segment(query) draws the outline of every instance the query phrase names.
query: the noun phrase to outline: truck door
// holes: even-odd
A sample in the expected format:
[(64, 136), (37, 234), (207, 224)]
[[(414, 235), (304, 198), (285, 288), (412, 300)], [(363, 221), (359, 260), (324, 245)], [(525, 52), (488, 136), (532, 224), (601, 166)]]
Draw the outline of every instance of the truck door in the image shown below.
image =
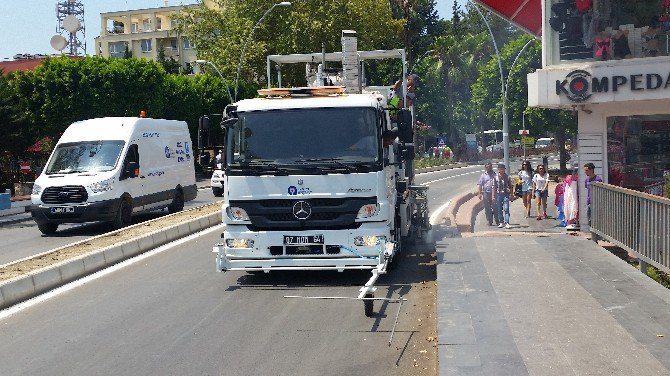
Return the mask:
[(119, 196), (121, 196), (125, 193), (129, 194), (132, 199), (134, 212), (140, 211), (144, 209), (145, 201), (143, 183), (144, 178), (142, 165), (140, 163), (140, 157), (138, 145), (134, 143), (129, 146), (124, 159), (119, 180), (120, 186)]

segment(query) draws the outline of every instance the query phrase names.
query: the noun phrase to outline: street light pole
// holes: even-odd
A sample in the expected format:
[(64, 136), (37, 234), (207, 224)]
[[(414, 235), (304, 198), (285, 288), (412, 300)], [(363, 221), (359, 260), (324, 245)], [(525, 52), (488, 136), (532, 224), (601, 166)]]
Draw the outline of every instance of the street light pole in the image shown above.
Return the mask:
[(519, 57), (534, 39), (531, 39), (524, 45), (517, 55), (508, 73), (507, 81), (505, 78), (502, 66), (502, 61), (497, 44), (496, 40), (489, 23), (477, 4), (469, 0), (473, 5), (486, 25), (493, 43), (497, 58), (501, 82), (502, 102), (503, 139), (504, 163), (509, 174), (510, 171), (509, 148), (509, 122), (507, 108), (507, 84), (513, 68)]
[(246, 50), (249, 43), (252, 38), (255, 31), (257, 27), (261, 24), (264, 19), (275, 7), (280, 6), (286, 7), (291, 6), (291, 2), (287, 1), (281, 1), (283, 2), (273, 4), (262, 16), (256, 23), (251, 30), (246, 40), (241, 52), (240, 57), (238, 64), (235, 85), (235, 100), (237, 100), (239, 82), (241, 67)]
[(211, 61), (205, 60), (196, 60), (195, 62), (198, 64), (206, 64), (211, 66), (216, 72), (222, 80), (226, 89), (229, 99), (231, 104), (234, 103), (233, 96), (232, 98), (231, 92), (225, 78), (224, 77), (217, 67)]

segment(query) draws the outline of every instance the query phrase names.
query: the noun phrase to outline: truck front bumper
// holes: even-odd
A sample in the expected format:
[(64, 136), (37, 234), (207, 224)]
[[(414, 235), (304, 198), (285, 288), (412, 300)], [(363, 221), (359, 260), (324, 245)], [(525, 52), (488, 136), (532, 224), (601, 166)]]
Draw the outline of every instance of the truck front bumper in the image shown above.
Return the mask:
[[(391, 240), (389, 227), (384, 223), (365, 223), (360, 228), (351, 230), (323, 230), (258, 232), (248, 231), (245, 226), (227, 226), (226, 230), (223, 235), (223, 242), (214, 246), (213, 251), (216, 255), (216, 261), (217, 271), (237, 270), (254, 271), (287, 270), (336, 270), (341, 271), (351, 269), (372, 269), (384, 262), (384, 250), (387, 242)], [(299, 237), (307, 237), (322, 236), (323, 244), (284, 244), (284, 236)], [(355, 238), (360, 237), (378, 237), (378, 244), (361, 246), (355, 244)], [(247, 239), (248, 248), (236, 248), (230, 247), (226, 240)]]

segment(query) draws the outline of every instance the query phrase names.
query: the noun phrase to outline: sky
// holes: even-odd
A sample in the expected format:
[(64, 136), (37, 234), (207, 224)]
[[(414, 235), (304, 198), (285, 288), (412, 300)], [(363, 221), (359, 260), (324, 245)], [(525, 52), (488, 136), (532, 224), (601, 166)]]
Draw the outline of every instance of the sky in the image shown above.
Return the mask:
[[(57, 0), (0, 0), (0, 61), (10, 59), (15, 55), (20, 53), (37, 54), (48, 54), (57, 53), (50, 47), (50, 39), (57, 31), (56, 6)], [(165, 0), (80, 0), (84, 3), (87, 51), (89, 55), (93, 55), (95, 49), (94, 38), (100, 35), (101, 25), (100, 13), (115, 11), (161, 7), (165, 5)], [(437, 0), (437, 9), (441, 18), (450, 18), (452, 5), (454, 0)], [(196, 0), (168, 0), (168, 5), (193, 4), (199, 2)], [(462, 4), (466, 0), (457, 0)]]

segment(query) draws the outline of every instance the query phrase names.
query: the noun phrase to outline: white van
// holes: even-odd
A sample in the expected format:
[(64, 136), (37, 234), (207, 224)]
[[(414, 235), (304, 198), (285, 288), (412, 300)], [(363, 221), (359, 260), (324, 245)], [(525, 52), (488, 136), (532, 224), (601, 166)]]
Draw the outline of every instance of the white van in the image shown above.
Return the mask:
[(535, 148), (539, 148), (538, 149), (542, 148), (546, 148), (554, 145), (555, 143), (555, 139), (553, 138), (538, 138), (535, 144)]
[(43, 234), (54, 233), (60, 223), (78, 223), (98, 221), (110, 221), (115, 229), (130, 225), (133, 213), (167, 207), (171, 213), (182, 210), (186, 201), (193, 200), (197, 194), (191, 141), (186, 122), (180, 121), (142, 118), (119, 117), (94, 119), (77, 122), (69, 126), (58, 142), (42, 173), (35, 182), (31, 197), (32, 203), (31, 214)]

